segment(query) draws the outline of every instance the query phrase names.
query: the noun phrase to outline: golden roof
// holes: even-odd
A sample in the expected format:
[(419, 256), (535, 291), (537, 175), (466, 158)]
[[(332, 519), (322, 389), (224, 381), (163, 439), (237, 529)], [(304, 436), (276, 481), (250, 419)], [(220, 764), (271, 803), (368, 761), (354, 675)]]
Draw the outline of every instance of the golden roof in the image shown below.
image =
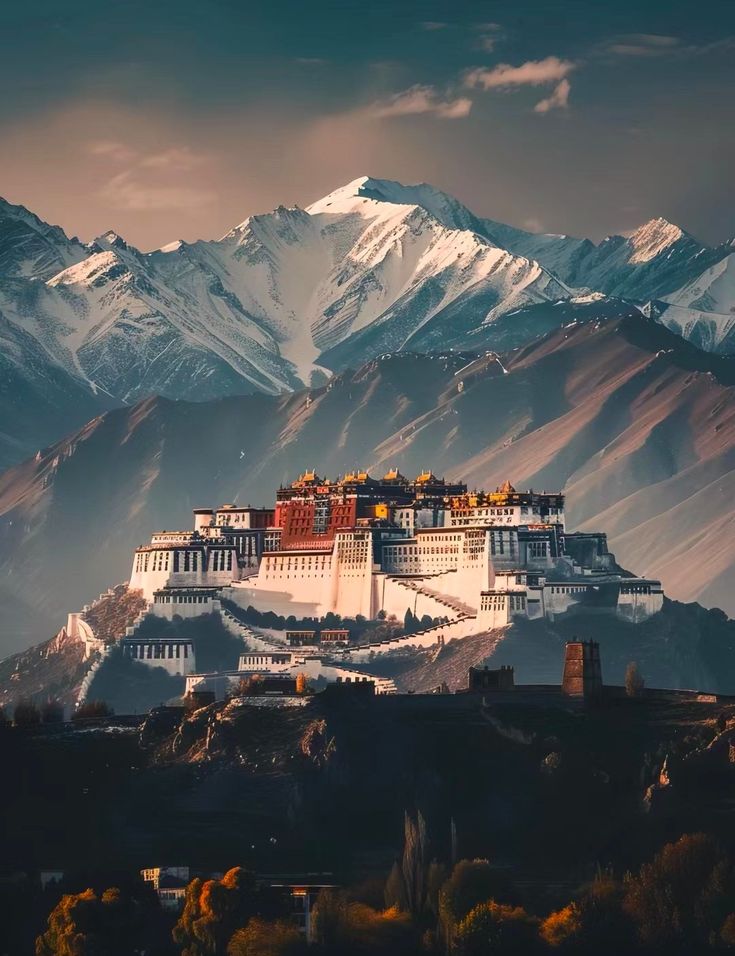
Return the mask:
[(384, 476), (383, 481), (391, 481), (404, 482), (407, 480), (405, 478), (396, 467), (395, 467), (388, 470), (388, 471)]
[(308, 483), (315, 483), (319, 484), (322, 483), (322, 479), (316, 474), (315, 470), (306, 471), (300, 475), (298, 481), (293, 484)]
[(367, 471), (357, 471), (357, 472), (345, 474), (342, 479), (342, 484), (351, 483), (365, 483), (371, 480)]

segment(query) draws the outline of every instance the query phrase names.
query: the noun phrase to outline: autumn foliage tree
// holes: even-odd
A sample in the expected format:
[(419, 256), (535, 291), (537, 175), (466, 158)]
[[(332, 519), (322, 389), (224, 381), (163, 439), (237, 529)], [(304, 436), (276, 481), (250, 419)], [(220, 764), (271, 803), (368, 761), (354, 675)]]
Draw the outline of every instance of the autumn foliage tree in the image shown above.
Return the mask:
[(228, 871), (221, 880), (209, 880), (195, 879), (187, 886), (184, 909), (173, 930), (173, 939), (181, 948), (181, 956), (225, 956), (227, 946), (235, 931), (245, 926), (255, 913), (256, 903), (256, 888), (254, 875), (239, 866)]
[(306, 674), (302, 672), (299, 672), (296, 677), (296, 694), (304, 696), (307, 692), (308, 688), (308, 682)]
[(485, 860), (460, 860), (455, 866), (450, 876), (443, 885), (439, 894), (439, 928), (447, 949), (451, 949), (459, 923), (479, 904), (490, 901), (513, 902), (509, 881)]
[(719, 844), (705, 833), (683, 835), (676, 842), (665, 845), (650, 863), (644, 864), (637, 875), (628, 880), (623, 906), (636, 928), (639, 939), (644, 946), (673, 949), (683, 946), (705, 948), (712, 938), (720, 937), (735, 906), (735, 874), (731, 860)]
[(253, 916), (245, 927), (236, 931), (229, 942), (227, 949), (228, 956), (302, 956), (307, 950), (306, 939), (295, 924), (280, 920), (271, 922)]
[(607, 872), (600, 872), (592, 882), (583, 887), (574, 900), (542, 921), (540, 928), (541, 939), (551, 948), (566, 952), (592, 952), (599, 956), (629, 952), (634, 948), (635, 940), (633, 925), (627, 914), (623, 910), (624, 884)]
[(476, 905), (460, 922), (456, 930), (455, 939), (455, 950), (462, 956), (486, 956), (486, 954), (518, 954), (518, 956), (529, 956), (537, 947), (537, 934), (538, 920), (521, 907), (489, 901)]
[(65, 894), (49, 915), (46, 930), (36, 939), (35, 956), (126, 956), (145, 951), (146, 921), (139, 905), (123, 894), (116, 887), (104, 891), (100, 897), (91, 888), (76, 894)]
[(312, 914), (315, 940), (319, 947), (319, 951), (327, 956), (356, 956), (378, 954), (407, 956), (417, 948), (417, 937), (409, 915), (394, 907), (377, 910), (363, 903), (348, 900), (344, 893), (333, 890), (323, 890), (318, 897)]
[(539, 933), (542, 940), (550, 947), (556, 949), (576, 942), (581, 934), (582, 923), (580, 910), (577, 904), (573, 901), (557, 911), (553, 912), (541, 922)]

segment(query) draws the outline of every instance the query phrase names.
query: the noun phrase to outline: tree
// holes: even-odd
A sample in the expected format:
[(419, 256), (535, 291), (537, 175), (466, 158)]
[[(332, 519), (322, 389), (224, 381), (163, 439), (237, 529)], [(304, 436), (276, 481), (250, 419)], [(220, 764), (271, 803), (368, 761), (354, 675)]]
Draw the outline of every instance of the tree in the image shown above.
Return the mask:
[[(568, 915), (560, 911), (561, 916), (546, 928), (550, 936), (554, 934), (559, 946), (569, 946), (584, 952), (592, 952), (600, 955), (607, 954), (613, 956), (633, 950), (635, 942), (633, 927), (629, 917), (623, 910), (624, 885), (609, 873), (599, 872), (594, 880), (583, 888), (572, 905), (574, 911)], [(554, 945), (550, 937), (547, 942)], [(543, 926), (541, 936), (545, 937)]]
[(385, 885), (384, 896), (386, 907), (396, 906), (399, 910), (407, 910), (408, 906), (406, 895), (405, 883), (401, 866), (397, 860), (395, 860)]
[(582, 924), (580, 910), (576, 903), (572, 902), (556, 912), (552, 912), (540, 925), (540, 936), (547, 945), (553, 948), (557, 948), (577, 939), (581, 933)]
[(254, 912), (257, 898), (254, 875), (239, 866), (228, 871), (221, 880), (207, 880), (195, 879), (187, 886), (184, 908), (172, 932), (175, 943), (182, 947), (181, 956), (224, 956), (228, 942), (238, 928), (244, 927)]
[(720, 937), (722, 942), (726, 948), (735, 948), (735, 913), (731, 913), (726, 917), (721, 930)]
[(313, 910), (314, 941), (319, 945), (320, 952), (332, 956), (356, 956), (376, 953), (406, 956), (417, 946), (416, 935), (408, 913), (402, 913), (396, 906), (380, 911), (360, 902), (350, 902), (342, 891), (323, 890), (318, 897)]
[(246, 677), (241, 678), (237, 685), (236, 696), (262, 696), (264, 692), (263, 685), (263, 676), (260, 674), (253, 674)]
[(485, 860), (464, 860), (458, 862), (439, 892), (439, 924), (447, 949), (450, 949), (458, 926), (474, 907), (491, 899), (506, 902), (515, 902), (509, 881)]
[(701, 833), (684, 835), (675, 842), (665, 845), (650, 863), (643, 865), (638, 874), (627, 882), (623, 909), (632, 919), (642, 944), (653, 947), (672, 948), (682, 944), (689, 947), (706, 946), (712, 934), (719, 934), (732, 907), (735, 882), (732, 863), (719, 845), (710, 837)]
[(639, 696), (644, 688), (645, 683), (640, 673), (637, 662), (630, 662), (627, 666), (625, 674), (625, 686), (627, 696), (632, 697)]
[(40, 725), (41, 720), (41, 714), (39, 709), (36, 704), (29, 700), (19, 700), (15, 707), (13, 717), (15, 727), (28, 727)]
[(296, 695), (306, 695), (308, 688), (308, 683), (306, 674), (302, 672), (299, 672), (296, 677)]
[(129, 956), (146, 948), (146, 921), (139, 904), (129, 899), (116, 888), (110, 888), (98, 897), (94, 890), (88, 889), (80, 893), (64, 895), (49, 915), (46, 930), (36, 939), (35, 956)]
[(456, 947), (461, 956), (487, 956), (487, 954), (515, 954), (526, 956), (533, 951), (536, 941), (538, 921), (527, 913), (522, 907), (498, 903), (493, 900), (489, 900), (474, 907), (459, 924), (456, 934)]
[(422, 813), (418, 812), (415, 820), (409, 813), (405, 813), (404, 820), (404, 847), (402, 865), (402, 869), (407, 907), (412, 914), (417, 915), (423, 910), (425, 899), (425, 880), (428, 857), (426, 824)]
[(227, 956), (299, 956), (306, 952), (307, 946), (305, 938), (296, 925), (284, 921), (268, 922), (254, 916), (244, 928), (237, 930), (232, 937), (227, 948)]

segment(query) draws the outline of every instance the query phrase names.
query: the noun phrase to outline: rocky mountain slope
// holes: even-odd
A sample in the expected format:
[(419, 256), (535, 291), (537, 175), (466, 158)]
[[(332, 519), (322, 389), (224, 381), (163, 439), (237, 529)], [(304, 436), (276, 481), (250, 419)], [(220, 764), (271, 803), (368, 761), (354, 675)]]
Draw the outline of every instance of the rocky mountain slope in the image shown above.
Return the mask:
[(0, 200), (0, 334), (3, 380), (0, 408), (5, 425), (0, 436), (0, 467), (19, 460), (99, 412), (155, 394), (175, 399), (204, 400), (257, 391), (276, 394), (324, 381), (329, 374), (366, 361), (385, 351), (488, 347), (500, 348), (510, 332), (518, 345), (565, 321), (565, 311), (593, 292), (600, 314), (626, 314), (630, 303), (675, 295), (662, 319), (706, 347), (729, 349), (727, 336), (707, 334), (708, 304), (694, 303), (702, 314), (680, 323), (673, 310), (684, 286), (713, 269), (731, 248), (708, 249), (665, 220), (652, 220), (627, 239), (613, 236), (596, 246), (586, 240), (534, 235), (478, 217), (456, 200), (426, 184), (413, 186), (362, 176), (304, 209), (279, 207), (273, 212), (248, 218), (217, 241), (173, 242), (152, 253), (142, 253), (111, 232), (84, 246), (23, 208)]
[(662, 298), (674, 293), (728, 255), (732, 247), (729, 243), (712, 248), (701, 243), (678, 226), (662, 218), (655, 218), (643, 224), (629, 236), (610, 235), (597, 245), (588, 240), (561, 235), (537, 235), (485, 219), (485, 229), (497, 237), (497, 241), (516, 254), (532, 257), (569, 284), (639, 301), (655, 298)]
[(653, 302), (649, 307), (651, 313), (670, 328), (704, 349), (729, 353), (735, 352), (735, 252), (731, 252), (677, 291), (665, 297), (663, 301)]
[(500, 356), (390, 354), (337, 376), (326, 386), (281, 396), (249, 395), (196, 404), (156, 398), (102, 415), (62, 442), (0, 476), (0, 605), (4, 613), (5, 654), (56, 631), (66, 613), (130, 573), (131, 551), (156, 529), (189, 527), (190, 508), (230, 501), (258, 504), (272, 503), (276, 487), (310, 465), (329, 475), (359, 466), (378, 472), (396, 464), (407, 474), (428, 467), (477, 487), (494, 487), (509, 476), (517, 486), (566, 490), (570, 528), (606, 530), (620, 562), (635, 572), (661, 577), (669, 596), (735, 612), (731, 585), (735, 559), (727, 531), (735, 521), (735, 360), (702, 352), (639, 313), (620, 320), (581, 322), (550, 332), (545, 338)]
[[(278, 393), (326, 379), (327, 369), (371, 358), (382, 350), (418, 347), (414, 341), (428, 323), (454, 322), (471, 330), (526, 305), (567, 298), (571, 290), (535, 262), (511, 254), (476, 230), (471, 215), (438, 218), (453, 201), (428, 187), (420, 193), (363, 177), (306, 209), (280, 207), (269, 214), (250, 217), (217, 241), (177, 242), (145, 255), (111, 232), (85, 247), (19, 206), (0, 205), (0, 326), (8, 372), (26, 383), (30, 408), (55, 408), (60, 387), (85, 393), (84, 414), (153, 394), (199, 400), (252, 391)], [(34, 449), (45, 442), (47, 431), (24, 424), (11, 432), (4, 457), (13, 458), (13, 441)], [(390, 186), (388, 199), (379, 191)], [(357, 349), (348, 344), (359, 336)]]

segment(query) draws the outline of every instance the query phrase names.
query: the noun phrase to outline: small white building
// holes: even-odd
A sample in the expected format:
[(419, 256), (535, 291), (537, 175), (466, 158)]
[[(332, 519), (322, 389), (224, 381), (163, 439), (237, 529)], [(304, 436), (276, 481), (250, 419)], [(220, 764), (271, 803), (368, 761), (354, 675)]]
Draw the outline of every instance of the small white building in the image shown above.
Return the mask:
[(121, 643), (124, 654), (133, 660), (151, 667), (161, 667), (171, 676), (186, 676), (196, 670), (196, 662), (193, 641), (174, 638), (151, 638), (143, 636), (137, 636), (134, 632), (133, 636), (126, 636)]

